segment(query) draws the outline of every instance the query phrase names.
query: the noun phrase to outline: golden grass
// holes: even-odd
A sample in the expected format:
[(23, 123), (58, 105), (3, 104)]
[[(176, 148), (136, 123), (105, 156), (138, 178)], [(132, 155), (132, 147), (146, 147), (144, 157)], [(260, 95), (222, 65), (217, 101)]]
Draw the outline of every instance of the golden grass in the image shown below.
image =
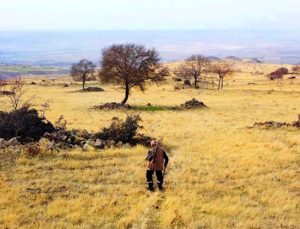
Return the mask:
[[(29, 159), (21, 155), (12, 166), (0, 169), (0, 228), (168, 228), (284, 228), (295, 229), (300, 227), (300, 131), (293, 129), (272, 129), (246, 128), (255, 122), (270, 120), (291, 122), (296, 119), (300, 109), (300, 80), (284, 80), (281, 85), (266, 80), (264, 76), (250, 74), (253, 68), (268, 72), (275, 67), (271, 65), (245, 65), (242, 72), (225, 81), (225, 90), (173, 90), (174, 84), (171, 80), (166, 84), (159, 87), (150, 86), (144, 94), (135, 90), (129, 100), (130, 104), (144, 105), (149, 102), (156, 105), (177, 105), (194, 97), (204, 102), (209, 108), (204, 110), (141, 112), (143, 131), (149, 135), (164, 138), (164, 143), (170, 147), (170, 165), (167, 172), (165, 192), (151, 194), (145, 191), (145, 160), (146, 148), (140, 146), (130, 149), (124, 148), (85, 152), (78, 150), (59, 152), (51, 156)], [(39, 108), (42, 102), (50, 100), (51, 109), (46, 116), (53, 122), (62, 114), (70, 123), (68, 128), (84, 128), (94, 132), (109, 124), (112, 116), (125, 117), (125, 113), (117, 111), (95, 111), (88, 108), (103, 102), (120, 101), (124, 94), (111, 85), (102, 85), (106, 92), (92, 93), (73, 92), (81, 87), (77, 85), (66, 88), (56, 84), (68, 79), (63, 78), (51, 86), (27, 85), (28, 97), (35, 94), (34, 105)], [(8, 110), (8, 101), (0, 96), (1, 109)], [(39, 79), (28, 79), (28, 83), (33, 80), (39, 83)], [(253, 81), (256, 85), (248, 85)]]

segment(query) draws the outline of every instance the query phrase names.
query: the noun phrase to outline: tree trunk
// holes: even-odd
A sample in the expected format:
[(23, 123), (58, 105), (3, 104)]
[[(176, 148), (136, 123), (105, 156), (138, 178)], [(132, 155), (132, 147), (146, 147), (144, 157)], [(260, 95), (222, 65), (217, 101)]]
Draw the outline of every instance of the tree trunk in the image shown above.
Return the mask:
[(121, 106), (124, 106), (126, 103), (128, 99), (129, 95), (129, 89), (130, 91), (129, 86), (127, 83), (125, 86), (125, 96), (122, 102), (121, 101)]
[(194, 87), (197, 88), (198, 84), (198, 77), (196, 76), (194, 76)]
[(221, 89), (223, 89), (223, 84), (224, 78), (222, 77), (221, 85)]
[(218, 88), (219, 91), (221, 88), (220, 89), (221, 85), (221, 77), (219, 77)]
[(84, 74), (83, 79), (82, 89), (84, 92), (85, 88), (86, 76)]

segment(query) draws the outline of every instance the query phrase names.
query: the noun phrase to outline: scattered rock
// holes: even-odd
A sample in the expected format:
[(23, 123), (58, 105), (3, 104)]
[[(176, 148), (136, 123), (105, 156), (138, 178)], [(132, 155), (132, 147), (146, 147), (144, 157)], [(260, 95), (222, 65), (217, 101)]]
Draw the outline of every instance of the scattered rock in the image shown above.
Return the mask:
[(81, 137), (85, 138), (89, 138), (90, 136), (89, 132), (85, 129), (84, 128), (81, 132)]
[(107, 142), (106, 140), (106, 145), (109, 147), (114, 147), (116, 144), (114, 140), (108, 140)]
[(18, 137), (13, 137), (15, 138), (12, 138), (7, 142), (10, 146), (19, 145), (19, 142)]
[(187, 86), (191, 86), (191, 84), (190, 80), (184, 80), (184, 85)]
[(55, 150), (57, 149), (54, 142), (49, 140), (50, 139), (45, 138), (41, 138), (39, 141), (39, 143), (44, 149), (49, 150)]
[(103, 141), (99, 139), (97, 139), (94, 144), (94, 147), (97, 149), (104, 149), (105, 147), (105, 145)]
[(137, 129), (141, 126), (137, 125), (140, 118), (137, 114), (137, 116), (128, 116), (124, 122), (116, 117), (114, 117), (111, 125), (107, 128), (102, 129), (102, 131), (97, 133), (90, 133), (86, 130), (68, 130), (64, 127), (55, 127), (53, 132), (46, 132), (38, 139), (29, 138), (29, 137), (22, 141), (17, 137), (6, 140), (0, 137), (0, 148), (4, 149), (8, 147), (22, 147), (30, 157), (38, 156), (40, 152), (51, 150), (69, 149), (78, 147), (79, 148), (86, 152), (95, 148), (100, 149), (119, 147), (129, 147), (132, 145), (140, 144), (148, 146), (151, 139), (149, 136), (137, 133)]
[(131, 106), (126, 104), (124, 105), (119, 103), (113, 102), (109, 103), (105, 103), (97, 106), (94, 106), (94, 109), (107, 110), (122, 109), (129, 109), (133, 108)]
[(181, 82), (183, 80), (181, 78), (177, 77), (173, 78), (173, 80), (177, 82)]
[(84, 91), (87, 92), (97, 92), (104, 91), (104, 89), (99, 87), (87, 87), (89, 88), (85, 88)]
[(85, 143), (82, 148), (83, 151), (86, 152), (93, 150), (92, 149), (92, 147), (87, 143)]
[(291, 123), (283, 122), (268, 121), (264, 122), (257, 122), (253, 125), (256, 126), (270, 128), (278, 128), (287, 127), (300, 128), (300, 114), (298, 114), (298, 120)]
[(121, 141), (117, 143), (117, 147), (119, 147), (119, 148), (123, 146), (123, 143)]
[(129, 143), (127, 143), (123, 145), (125, 149), (126, 148), (130, 148), (131, 147)]
[(197, 100), (198, 99), (193, 98), (192, 100), (186, 101), (183, 105), (182, 103), (181, 107), (187, 109), (200, 108), (204, 108), (208, 107), (202, 102)]

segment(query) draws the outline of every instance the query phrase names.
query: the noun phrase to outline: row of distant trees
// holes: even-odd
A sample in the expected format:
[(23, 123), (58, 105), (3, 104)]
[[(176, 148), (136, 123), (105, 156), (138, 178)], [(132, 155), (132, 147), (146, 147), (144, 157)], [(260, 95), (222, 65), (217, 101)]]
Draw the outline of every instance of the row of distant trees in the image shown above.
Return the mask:
[(193, 79), (194, 83), (194, 87), (197, 88), (199, 87), (198, 84), (203, 78), (204, 73), (205, 74), (212, 73), (218, 75), (218, 89), (223, 89), (224, 83), (224, 78), (233, 74), (234, 70), (233, 65), (228, 62), (224, 61), (219, 61), (212, 63), (212, 61), (208, 58), (201, 55), (192, 55), (183, 62), (178, 68), (175, 72), (175, 74), (182, 78), (190, 80)]
[[(99, 77), (102, 82), (113, 82), (121, 85), (124, 89), (125, 95), (120, 105), (125, 105), (130, 94), (132, 88), (137, 87), (144, 92), (145, 88), (145, 82), (150, 81), (158, 83), (164, 80), (170, 73), (169, 69), (161, 64), (159, 54), (155, 49), (148, 49), (141, 45), (129, 44), (121, 44), (119, 45), (113, 45), (107, 48), (102, 51), (102, 59), (100, 63), (100, 68), (99, 72), (96, 72), (96, 65), (91, 61), (84, 59), (78, 63), (73, 65), (71, 69), (71, 74), (74, 80), (81, 81), (82, 83), (82, 89), (85, 90), (86, 81)], [(192, 81), (195, 88), (199, 88), (199, 83), (203, 80), (205, 75), (210, 74), (218, 75), (218, 89), (223, 89), (224, 85), (224, 79), (234, 73), (234, 67), (232, 63), (225, 61), (216, 61), (212, 62), (209, 58), (201, 55), (193, 55), (184, 60), (174, 72), (174, 74), (181, 78)], [(282, 78), (284, 74), (288, 74), (288, 69), (284, 68), (280, 68), (266, 76), (272, 80)], [(300, 72), (300, 66), (297, 65), (292, 68), (293, 73)]]
[[(112, 82), (120, 84), (124, 89), (125, 95), (120, 105), (125, 105), (130, 94), (132, 88), (137, 87), (144, 92), (145, 88), (145, 82), (150, 81), (158, 83), (164, 80), (170, 73), (169, 69), (161, 64), (159, 54), (155, 49), (148, 49), (141, 45), (131, 44), (121, 44), (119, 45), (113, 45), (107, 48), (102, 51), (102, 59), (100, 63), (100, 71), (96, 74), (96, 65), (90, 61), (85, 59), (82, 60), (78, 63), (73, 65), (71, 69), (71, 75), (73, 79), (82, 82), (82, 89), (85, 90), (86, 81), (95, 78), (95, 74), (104, 82)], [(232, 65), (227, 62), (220, 61), (215, 63), (213, 63), (207, 58), (200, 55), (193, 55), (185, 60), (174, 73), (179, 77), (186, 79), (193, 79), (195, 88), (198, 88), (198, 82), (202, 80), (202, 75), (208, 73), (216, 73), (219, 77), (219, 82), (218, 89), (222, 89), (224, 80), (225, 77), (233, 74), (234, 70)]]

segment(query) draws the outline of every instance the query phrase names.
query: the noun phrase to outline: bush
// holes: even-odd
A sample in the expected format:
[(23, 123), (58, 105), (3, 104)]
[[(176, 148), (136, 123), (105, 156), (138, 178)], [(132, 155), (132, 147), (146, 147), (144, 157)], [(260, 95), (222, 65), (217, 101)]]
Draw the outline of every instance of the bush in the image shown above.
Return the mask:
[(96, 138), (98, 138), (104, 140), (112, 140), (116, 143), (120, 142), (124, 143), (135, 144), (135, 140), (134, 138), (136, 135), (139, 127), (138, 122), (142, 119), (140, 119), (139, 115), (134, 115), (130, 116), (127, 116), (126, 120), (124, 122), (121, 120), (117, 118), (113, 120), (112, 124), (107, 128), (103, 128), (102, 131), (96, 134)]
[(46, 132), (50, 133), (56, 130), (55, 129), (54, 126), (49, 122), (44, 119), (46, 118), (39, 117), (37, 109), (31, 109), (27, 106), (18, 109), (10, 112), (6, 112), (0, 111), (0, 138), (5, 138), (3, 139), (7, 140), (18, 136), (21, 143), (27, 142), (36, 141), (42, 138), (42, 137)]
[(288, 74), (288, 69), (283, 67), (282, 67), (280, 68), (279, 68), (275, 71), (267, 75), (267, 76), (270, 80), (281, 79), (284, 77), (282, 76)]

